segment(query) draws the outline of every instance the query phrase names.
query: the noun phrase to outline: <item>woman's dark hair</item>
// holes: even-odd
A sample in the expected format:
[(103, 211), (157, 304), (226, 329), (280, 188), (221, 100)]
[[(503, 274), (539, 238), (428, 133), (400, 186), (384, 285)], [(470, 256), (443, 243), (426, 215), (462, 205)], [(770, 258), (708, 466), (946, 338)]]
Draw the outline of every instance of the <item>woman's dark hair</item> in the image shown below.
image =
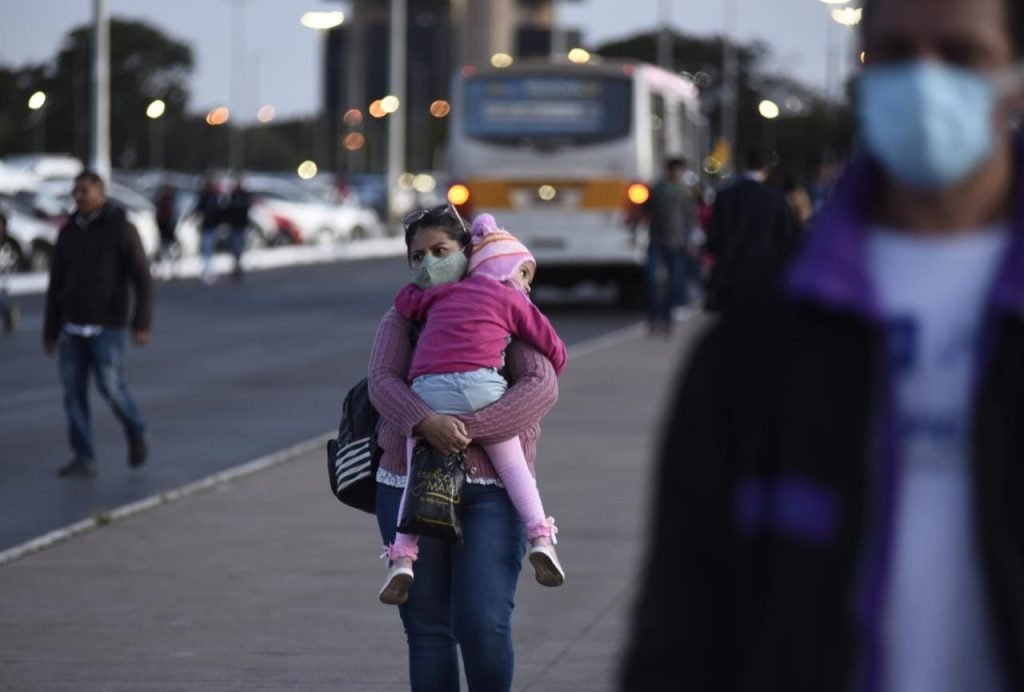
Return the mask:
[(405, 231), (405, 241), (407, 248), (407, 259), (410, 255), (411, 244), (417, 233), (424, 228), (436, 228), (442, 231), (450, 239), (458, 243), (461, 247), (465, 247), (469, 244), (471, 236), (464, 223), (457, 215), (445, 213), (427, 214), (421, 219), (406, 226)]
[[(1009, 31), (1014, 44), (1015, 55), (1019, 58), (1024, 56), (1024, 4), (1018, 0), (1003, 0), (1009, 20)], [(870, 30), (875, 10), (879, 2), (885, 0), (862, 0), (862, 21), (860, 25), (862, 40)]]

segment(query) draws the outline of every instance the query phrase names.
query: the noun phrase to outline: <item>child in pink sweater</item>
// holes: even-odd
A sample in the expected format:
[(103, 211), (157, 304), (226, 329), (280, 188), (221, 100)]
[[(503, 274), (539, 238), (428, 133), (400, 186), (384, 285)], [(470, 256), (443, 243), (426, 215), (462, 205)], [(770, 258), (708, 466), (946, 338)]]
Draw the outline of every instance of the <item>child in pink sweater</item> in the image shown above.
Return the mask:
[[(412, 284), (401, 289), (395, 301), (396, 310), (406, 319), (424, 323), (410, 366), (411, 389), (435, 412), (451, 415), (468, 414), (496, 402), (509, 386), (500, 373), (507, 344), (513, 335), (534, 346), (550, 359), (557, 375), (563, 371), (566, 363), (566, 349), (550, 322), (528, 298), (537, 263), (529, 250), (512, 235), (498, 228), (492, 215), (478, 216), (471, 229), (471, 250), (466, 278), (424, 290)], [(530, 472), (518, 437), (483, 446), (525, 526), (530, 543), (529, 558), (539, 583), (546, 586), (561, 586), (565, 576), (554, 549), (556, 529), (552, 518), (545, 515), (535, 478)], [(387, 552), (392, 565), (380, 594), (381, 602), (398, 605), (405, 602), (414, 578), (413, 564), (418, 554), (418, 536), (399, 533)], [(407, 440), (407, 469), (410, 464), (415, 440)], [(406, 497), (404, 493), (398, 514), (401, 521)]]

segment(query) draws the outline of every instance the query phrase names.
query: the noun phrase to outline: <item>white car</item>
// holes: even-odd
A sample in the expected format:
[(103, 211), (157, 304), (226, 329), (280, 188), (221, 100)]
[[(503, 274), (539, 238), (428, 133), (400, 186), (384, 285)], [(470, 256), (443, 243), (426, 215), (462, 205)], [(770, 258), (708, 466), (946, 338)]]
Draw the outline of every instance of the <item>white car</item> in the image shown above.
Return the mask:
[(297, 184), (270, 176), (250, 176), (245, 178), (246, 188), (263, 206), (280, 228), (291, 234), (297, 243), (327, 245), (380, 235), (382, 231), (381, 221), (374, 211), (351, 201), (339, 204), (329, 202)]
[(0, 208), (7, 217), (7, 237), (0, 247), (0, 273), (10, 273), (21, 270), (38, 271), (47, 271), (50, 265), (58, 233), (57, 227), (50, 223), (35, 218), (31, 213), (10, 199), (5, 199), (0, 202)]

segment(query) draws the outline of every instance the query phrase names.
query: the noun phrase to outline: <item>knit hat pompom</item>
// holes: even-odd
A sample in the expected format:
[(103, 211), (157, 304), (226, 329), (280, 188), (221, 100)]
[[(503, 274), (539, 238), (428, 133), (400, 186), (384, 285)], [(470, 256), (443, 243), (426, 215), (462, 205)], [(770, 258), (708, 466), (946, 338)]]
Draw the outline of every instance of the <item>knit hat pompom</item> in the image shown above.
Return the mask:
[(484, 275), (501, 282), (515, 279), (522, 264), (529, 262), (536, 265), (536, 260), (524, 244), (511, 234), (497, 226), (495, 218), (489, 214), (482, 214), (474, 220), (471, 230), (471, 251), (467, 273)]

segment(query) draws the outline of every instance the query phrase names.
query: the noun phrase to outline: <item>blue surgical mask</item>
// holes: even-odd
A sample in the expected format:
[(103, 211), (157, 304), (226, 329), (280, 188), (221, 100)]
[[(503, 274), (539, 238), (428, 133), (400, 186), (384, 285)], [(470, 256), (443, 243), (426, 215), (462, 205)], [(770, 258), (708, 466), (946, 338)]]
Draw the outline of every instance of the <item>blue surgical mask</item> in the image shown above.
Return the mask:
[(443, 258), (438, 258), (431, 255), (426, 255), (421, 262), (420, 266), (413, 270), (413, 282), (422, 289), (426, 289), (457, 281), (465, 275), (468, 263), (468, 259), (464, 252), (460, 251)]
[(994, 115), (999, 96), (996, 84), (982, 73), (926, 61), (918, 61), (891, 66), (872, 67), (864, 71), (859, 88), (859, 117), (863, 138), (869, 150), (893, 178), (909, 186), (924, 189), (942, 189), (961, 183), (992, 157), (995, 149)]

